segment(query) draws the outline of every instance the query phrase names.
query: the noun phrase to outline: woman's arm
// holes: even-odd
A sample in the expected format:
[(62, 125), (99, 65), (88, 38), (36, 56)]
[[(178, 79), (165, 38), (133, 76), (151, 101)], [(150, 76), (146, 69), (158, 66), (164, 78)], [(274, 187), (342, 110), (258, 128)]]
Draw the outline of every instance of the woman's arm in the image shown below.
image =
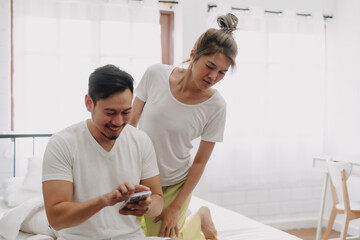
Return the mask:
[(202, 175), (206, 165), (210, 157), (215, 145), (215, 142), (210, 142), (204, 141), (202, 140), (200, 144), (199, 148), (195, 157), (192, 165), (190, 169), (186, 180), (183, 186), (178, 195), (171, 205), (171, 206), (180, 210), (187, 198), (195, 188), (199, 181)]
[(151, 198), (152, 200), (148, 210), (145, 215), (147, 217), (154, 217), (158, 216), (161, 212), (162, 211), (164, 202), (162, 188), (161, 189), (160, 176), (158, 175), (153, 177), (146, 179), (140, 181), (140, 184), (149, 187), (152, 192)]
[(141, 100), (137, 97), (136, 96), (133, 103), (132, 112), (132, 116), (129, 122), (129, 124), (135, 127), (137, 127), (138, 123), (144, 107), (145, 103), (145, 102)]
[(163, 211), (161, 215), (154, 220), (157, 221), (162, 219), (163, 223), (160, 231), (159, 236), (163, 236), (165, 233), (165, 237), (171, 237), (174, 232), (178, 237), (178, 229), (177, 224), (180, 210), (188, 197), (194, 189), (198, 183), (202, 175), (206, 165), (210, 157), (215, 145), (215, 142), (208, 142), (202, 140), (194, 160), (184, 184), (178, 195), (172, 203), (165, 209)]

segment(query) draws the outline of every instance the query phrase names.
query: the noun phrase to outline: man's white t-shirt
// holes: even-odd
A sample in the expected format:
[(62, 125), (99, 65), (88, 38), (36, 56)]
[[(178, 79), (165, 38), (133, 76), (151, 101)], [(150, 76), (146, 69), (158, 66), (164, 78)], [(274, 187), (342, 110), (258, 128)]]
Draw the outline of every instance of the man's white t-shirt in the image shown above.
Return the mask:
[[(44, 155), (43, 172), (43, 181), (54, 180), (60, 180), (69, 181), (74, 183), (74, 188), (73, 201), (77, 202), (81, 202), (89, 200), (112, 191), (121, 183), (128, 181), (134, 184), (139, 184), (140, 180), (146, 179), (155, 176), (159, 174), (157, 166), (156, 158), (152, 143), (148, 136), (143, 132), (129, 125), (125, 126), (110, 152), (105, 151), (97, 142), (91, 134), (87, 126), (86, 121), (84, 121), (69, 127), (54, 135), (50, 140), (48, 144)], [(74, 227), (64, 229), (59, 231), (59, 239), (74, 240), (97, 239), (129, 239), (133, 237), (145, 236), (139, 222), (135, 216), (125, 216), (118, 213), (119, 207), (119, 203), (110, 207), (105, 207), (86, 221), (79, 225)]]
[(167, 65), (155, 64), (148, 68), (135, 91), (137, 97), (146, 103), (143, 110), (139, 123), (139, 128), (148, 134), (151, 139), (155, 149), (159, 167), (162, 186), (170, 186), (185, 180), (192, 163), (191, 154), (192, 145), (191, 141), (199, 137), (204, 141), (215, 142), (222, 142), (226, 117), (226, 102), (217, 90), (208, 100), (198, 104), (190, 105), (179, 102), (171, 93), (169, 80), (171, 74), (175, 67)]

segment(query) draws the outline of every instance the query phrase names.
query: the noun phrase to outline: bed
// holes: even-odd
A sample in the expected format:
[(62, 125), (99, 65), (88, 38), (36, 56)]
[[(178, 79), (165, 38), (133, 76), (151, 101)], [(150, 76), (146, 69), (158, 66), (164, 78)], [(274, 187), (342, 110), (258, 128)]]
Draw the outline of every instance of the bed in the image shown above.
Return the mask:
[[(4, 196), (0, 197), (0, 240), (6, 239), (13, 240), (21, 239), (36, 240), (51, 240), (56, 239), (56, 232), (49, 227), (44, 208), (41, 190), (41, 179), (42, 157), (37, 156), (33, 156), (29, 158), (27, 170), (24, 177), (18, 177), (14, 176), (5, 180), (3, 184)], [(266, 225), (220, 206), (193, 195), (189, 208), (190, 212), (195, 212), (202, 206), (206, 206), (210, 209), (213, 220), (218, 232), (218, 238), (221, 240), (239, 240), (243, 239), (250, 240), (298, 240), (299, 238), (282, 231)]]
[(189, 209), (193, 212), (200, 208), (201, 206), (205, 206), (209, 207), (215, 225), (218, 232), (218, 239), (221, 240), (298, 240), (300, 239), (285, 232), (259, 222), (238, 213), (215, 204), (195, 196), (193, 196), (190, 205)]
[[(282, 231), (253, 220), (233, 211), (224, 208), (195, 196), (193, 196), (190, 206), (190, 211), (194, 212), (202, 206), (207, 206), (210, 210), (216, 227), (218, 231), (218, 238), (221, 240), (238, 240), (242, 239), (247, 240), (300, 240), (298, 238)], [(0, 236), (5, 233), (5, 237), (0, 237), (0, 239), (6, 239), (51, 240), (56, 239), (56, 233), (51, 230), (48, 226), (43, 206), (41, 197), (36, 197), (30, 199), (18, 206), (13, 208), (8, 207), (5, 203), (4, 199), (0, 197)], [(14, 217), (12, 218), (1, 219), (8, 212), (13, 211)]]

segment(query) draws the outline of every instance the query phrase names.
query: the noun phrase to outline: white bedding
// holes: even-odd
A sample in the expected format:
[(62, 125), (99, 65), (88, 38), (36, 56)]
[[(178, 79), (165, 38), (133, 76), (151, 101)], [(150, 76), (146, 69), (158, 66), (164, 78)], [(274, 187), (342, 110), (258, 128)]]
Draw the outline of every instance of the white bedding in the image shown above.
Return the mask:
[[(45, 213), (43, 201), (41, 196), (32, 198), (17, 206), (12, 208), (8, 207), (3, 199), (0, 199), (0, 239), (26, 239), (51, 240), (56, 239), (55, 232), (49, 228)], [(21, 228), (24, 231), (20, 231)]]
[(193, 212), (197, 211), (201, 206), (205, 206), (209, 207), (213, 221), (218, 232), (218, 239), (221, 240), (301, 240), (294, 236), (282, 231), (266, 225), (235, 212), (220, 206), (197, 197), (193, 196), (190, 203), (189, 209)]
[[(218, 231), (219, 237), (220, 240), (275, 240), (299, 240), (299, 238), (251, 219), (240, 214), (194, 196), (193, 197), (189, 208), (191, 212), (196, 212), (201, 206), (205, 206), (209, 207), (215, 225)], [(5, 232), (6, 238), (0, 236), (0, 239), (9, 239), (13, 240), (17, 239), (38, 240), (50, 240), (55, 239), (54, 234), (46, 235), (47, 222), (41, 198), (33, 198), (15, 208), (10, 208), (5, 204), (4, 200), (0, 197), (0, 235)], [(26, 228), (33, 232), (40, 231), (44, 234), (29, 234), (18, 230), (22, 225), (22, 229)], [(12, 211), (13, 215), (14, 216), (8, 217), (9, 211)], [(16, 238), (13, 238), (14, 234), (16, 230)]]
[[(43, 204), (41, 189), (41, 172), (42, 158), (36, 156), (29, 159), (28, 169), (24, 178), (10, 178), (5, 181), (3, 186), (5, 191), (4, 199), (0, 197), (0, 240), (6, 239), (15, 240), (19, 239), (38, 240), (49, 240), (56, 239), (56, 232), (49, 227)], [(210, 209), (213, 220), (218, 232), (220, 240), (281, 240), (298, 240), (298, 238), (289, 234), (246, 217), (240, 214), (194, 196), (193, 195), (189, 208), (190, 212), (195, 212), (202, 206), (206, 206)]]

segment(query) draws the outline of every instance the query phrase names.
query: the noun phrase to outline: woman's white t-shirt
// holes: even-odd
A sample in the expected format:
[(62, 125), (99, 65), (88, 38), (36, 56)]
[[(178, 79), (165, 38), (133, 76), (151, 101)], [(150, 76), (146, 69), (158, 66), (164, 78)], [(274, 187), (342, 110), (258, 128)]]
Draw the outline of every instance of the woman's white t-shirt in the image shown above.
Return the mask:
[(212, 142), (222, 142), (226, 117), (226, 102), (217, 90), (208, 100), (198, 104), (191, 105), (182, 103), (173, 96), (170, 89), (170, 76), (175, 66), (156, 64), (149, 67), (145, 73), (135, 91), (137, 97), (146, 103), (143, 110), (139, 123), (139, 128), (148, 134), (152, 141), (155, 149), (159, 167), (162, 186), (170, 186), (185, 180), (192, 163), (191, 154), (192, 145), (191, 141), (201, 136), (201, 140)]

